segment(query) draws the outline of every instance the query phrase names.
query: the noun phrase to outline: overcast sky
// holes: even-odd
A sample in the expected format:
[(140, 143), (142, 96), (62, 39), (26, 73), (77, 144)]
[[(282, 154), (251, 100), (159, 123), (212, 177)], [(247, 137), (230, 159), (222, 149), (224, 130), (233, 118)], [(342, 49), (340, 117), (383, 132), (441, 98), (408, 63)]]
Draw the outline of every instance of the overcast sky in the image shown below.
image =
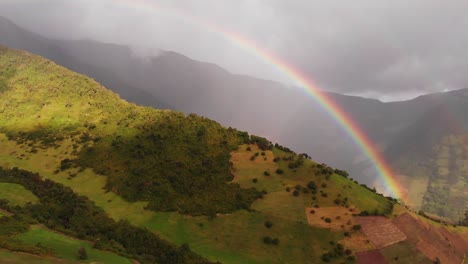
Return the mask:
[(213, 62), (235, 73), (246, 74), (293, 84), (292, 80), (250, 51), (245, 49), (226, 37), (197, 22), (202, 20), (242, 35), (304, 72), (319, 85), (321, 89), (389, 100), (403, 99), (424, 93), (464, 88), (468, 87), (468, 0), (395, 0), (389, 1), (367, 0), (340, 1), (336, 0), (146, 0), (0, 0), (0, 14), (33, 31), (51, 37), (81, 39), (85, 38), (135, 46), (140, 55), (160, 49), (177, 51), (198, 60)]

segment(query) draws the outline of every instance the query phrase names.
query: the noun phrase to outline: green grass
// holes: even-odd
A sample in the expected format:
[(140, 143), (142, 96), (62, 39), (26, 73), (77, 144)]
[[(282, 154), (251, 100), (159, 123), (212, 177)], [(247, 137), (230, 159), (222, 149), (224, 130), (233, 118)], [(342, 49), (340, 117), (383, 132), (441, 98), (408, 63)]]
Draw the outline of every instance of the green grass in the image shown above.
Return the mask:
[(8, 200), (11, 205), (15, 206), (17, 205), (22, 206), (28, 203), (33, 203), (33, 204), (38, 202), (38, 198), (31, 192), (27, 190), (22, 186), (18, 184), (4, 183), (0, 183), (0, 199), (3, 199)]
[(133, 261), (117, 255), (113, 253), (93, 249), (90, 242), (74, 239), (69, 237), (46, 229), (38, 226), (32, 226), (31, 230), (15, 237), (26, 244), (33, 245), (40, 243), (41, 245), (52, 249), (57, 257), (68, 260), (73, 261), (77, 260), (78, 252), (78, 248), (85, 247), (88, 257), (87, 263), (100, 263), (131, 264)]
[(46, 257), (36, 256), (24, 253), (17, 252), (13, 252), (5, 250), (0, 249), (0, 263), (5, 264), (26, 264), (24, 263), (31, 264), (52, 264), (61, 263), (69, 263), (71, 262), (63, 261), (58, 259)]

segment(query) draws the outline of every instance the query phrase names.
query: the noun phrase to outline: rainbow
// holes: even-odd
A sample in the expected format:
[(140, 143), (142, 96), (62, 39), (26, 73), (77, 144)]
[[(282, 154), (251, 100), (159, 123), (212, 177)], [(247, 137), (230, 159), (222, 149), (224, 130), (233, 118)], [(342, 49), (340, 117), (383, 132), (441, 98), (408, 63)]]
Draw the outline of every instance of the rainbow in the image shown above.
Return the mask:
[(271, 65), (288, 76), (330, 114), (333, 119), (339, 124), (362, 151), (373, 163), (385, 187), (388, 194), (396, 198), (402, 198), (404, 190), (397, 180), (391, 168), (381, 155), (376, 147), (364, 132), (348, 114), (335, 102), (326, 93), (322, 92), (316, 84), (298, 69), (283, 59), (265, 49), (238, 33), (219, 26), (203, 19), (194, 16), (183, 11), (165, 7), (150, 1), (144, 0), (110, 0), (112, 1), (133, 8), (141, 8), (148, 10), (162, 12), (176, 18), (181, 19), (204, 29), (223, 36), (233, 43), (250, 53)]

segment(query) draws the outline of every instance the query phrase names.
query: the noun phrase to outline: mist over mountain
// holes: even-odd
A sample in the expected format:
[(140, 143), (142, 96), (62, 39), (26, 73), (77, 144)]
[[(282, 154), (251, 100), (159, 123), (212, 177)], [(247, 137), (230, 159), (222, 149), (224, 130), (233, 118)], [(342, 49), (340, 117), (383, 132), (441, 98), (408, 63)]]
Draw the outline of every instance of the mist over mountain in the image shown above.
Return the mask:
[[(175, 52), (163, 51), (157, 56), (136, 56), (130, 47), (120, 45), (95, 42), (91, 40), (73, 41), (48, 39), (22, 29), (6, 19), (0, 19), (0, 44), (29, 51), (41, 55), (69, 68), (92, 77), (129, 101), (158, 108), (169, 108), (189, 113), (196, 113), (213, 119), (226, 126), (231, 126), (267, 137), (298, 152), (308, 153), (316, 160), (349, 171), (352, 177), (367, 184), (379, 186), (382, 182), (369, 160), (363, 155), (349, 136), (336, 123), (306, 92), (296, 88), (287, 87), (277, 82), (233, 74), (214, 64), (197, 61)], [(467, 119), (468, 105), (466, 97), (467, 89), (455, 91), (425, 95), (408, 101), (383, 103), (377, 100), (331, 93), (327, 93), (346, 113), (350, 115), (382, 152), (397, 173), (402, 175), (401, 179), (410, 194), (412, 178), (437, 179), (428, 166), (434, 158), (433, 148), (441, 143), (447, 136), (465, 134), (468, 123)], [(414, 204), (418, 209), (424, 204), (422, 195)]]

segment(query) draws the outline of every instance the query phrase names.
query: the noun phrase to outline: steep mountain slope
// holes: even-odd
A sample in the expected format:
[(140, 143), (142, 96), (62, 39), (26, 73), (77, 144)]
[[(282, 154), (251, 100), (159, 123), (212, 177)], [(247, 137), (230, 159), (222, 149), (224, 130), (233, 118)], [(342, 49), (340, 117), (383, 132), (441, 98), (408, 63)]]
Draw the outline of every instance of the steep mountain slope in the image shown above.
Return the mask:
[(102, 83), (108, 87), (115, 88), (117, 93), (125, 99), (131, 102), (136, 102), (140, 104), (162, 108), (169, 108), (168, 106), (161, 103), (151, 94), (142, 90), (127, 84), (115, 73), (105, 67), (101, 67), (76, 58), (67, 53), (60, 45), (61, 41), (53, 41), (34, 33), (28, 31), (22, 28), (5, 18), (0, 16), (0, 45), (3, 45), (28, 51), (35, 54), (39, 54), (59, 64), (97, 79)]
[[(201, 117), (137, 106), (124, 101), (89, 78), (69, 71), (47, 60), (24, 52), (0, 48), (0, 147), (0, 182), (24, 187), (23, 193), (30, 191), (30, 202), (18, 207), (8, 205), (17, 201), (14, 194), (19, 188), (0, 188), (1, 196), (10, 200), (0, 202), (0, 208), (6, 209), (0, 219), (0, 231), (0, 247), (49, 257), (72, 258), (71, 250), (52, 243), (42, 245), (33, 243), (38, 235), (61, 240), (70, 240), (62, 234), (87, 240), (83, 244), (91, 253), (91, 244), (96, 249), (113, 252), (117, 255), (99, 257), (90, 255), (94, 261), (113, 262), (102, 258), (135, 258), (144, 263), (207, 263), (205, 259), (194, 254), (191, 250), (209, 260), (227, 263), (312, 263), (322, 262), (338, 263), (360, 261), (374, 251), (389, 261), (396, 256), (406, 260), (428, 263), (436, 257), (418, 244), (405, 229), (407, 220), (415, 219), (421, 233), (428, 232), (433, 238), (422, 241), (430, 247), (438, 243), (437, 258), (463, 260), (467, 243), (458, 233), (466, 233), (467, 229), (439, 226), (436, 232), (422, 226), (435, 224), (419, 218), (388, 198), (379, 195), (349, 179), (347, 173), (309, 160), (307, 155), (298, 155), (281, 146), (274, 147), (268, 140), (223, 127), (213, 121)], [(58, 237), (35, 223), (39, 223), (63, 233)], [(373, 230), (390, 230), (377, 236)], [(441, 232), (450, 238), (442, 240)], [(10, 252), (0, 254), (11, 257)], [(375, 217), (368, 214), (391, 217)]]

